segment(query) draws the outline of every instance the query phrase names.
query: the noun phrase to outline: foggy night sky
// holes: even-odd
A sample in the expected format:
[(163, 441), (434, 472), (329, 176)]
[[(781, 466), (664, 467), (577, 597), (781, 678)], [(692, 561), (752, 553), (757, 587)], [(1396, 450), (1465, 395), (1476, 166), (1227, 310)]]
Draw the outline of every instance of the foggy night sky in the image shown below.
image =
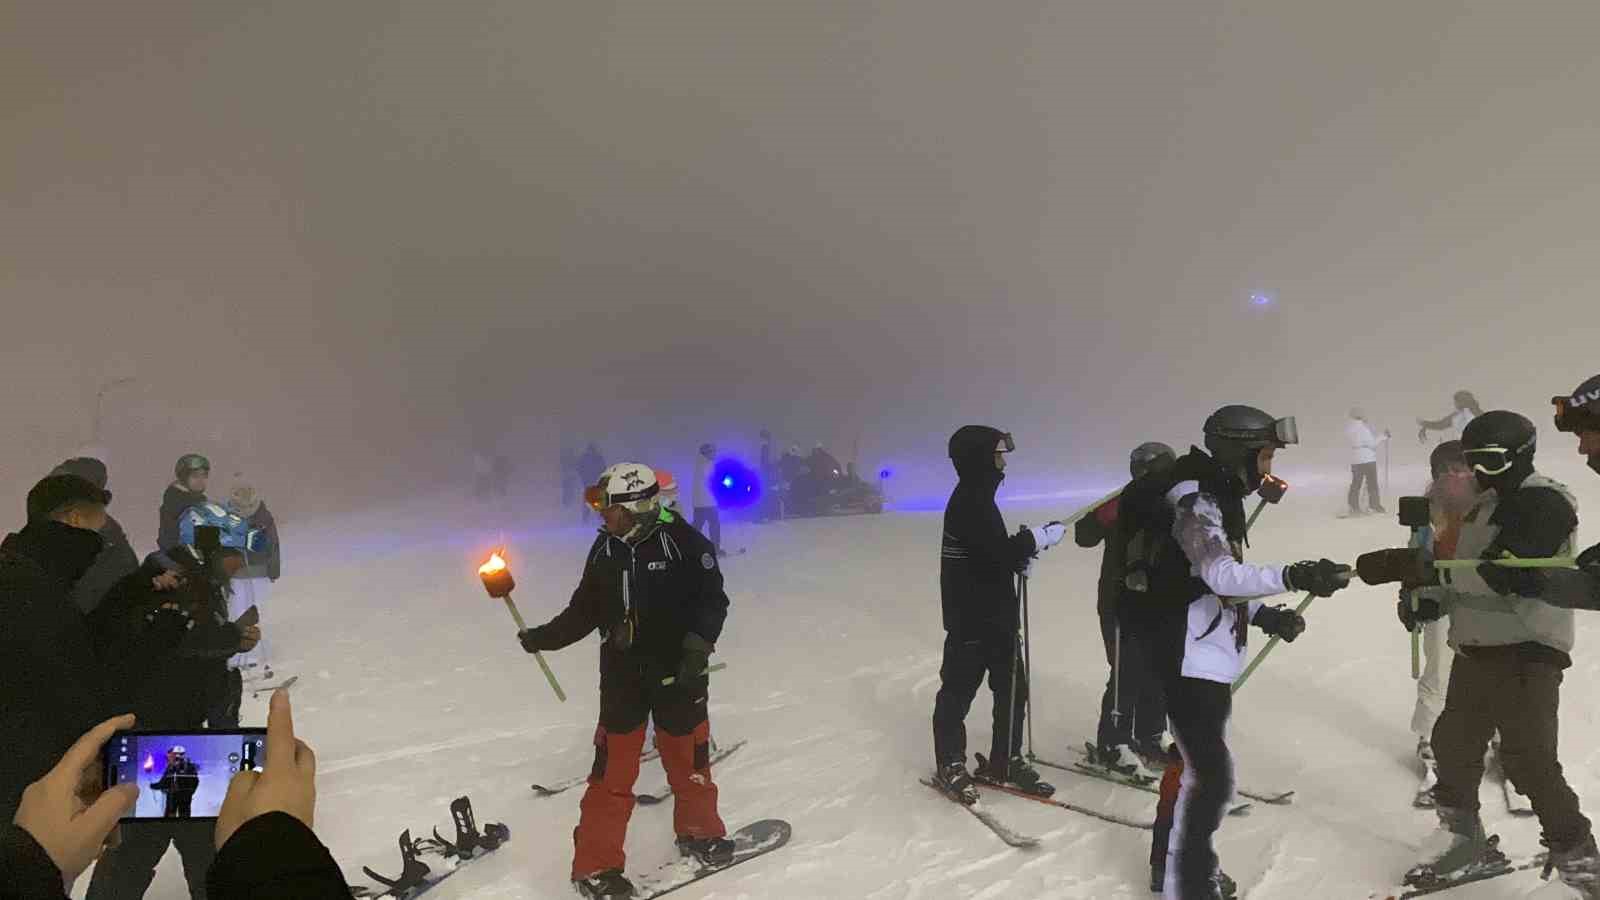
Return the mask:
[(1396, 463), (1420, 460), (1413, 418), (1444, 416), (1455, 388), (1531, 415), (1552, 447), (1546, 399), (1595, 373), (1600, 65), (1600, 8), (1591, 3), (807, 2), (536, 3), (527, 0), (65, 3), (0, 7), (0, 527), (20, 525), (23, 493), (57, 461), (88, 444), (96, 387), (119, 376), (138, 380), (107, 395), (104, 436), (120, 518), (146, 540), (174, 458), (194, 448), (213, 457), (215, 483), (243, 469), (275, 507), (307, 513), (352, 506), (469, 476), (475, 447), (505, 451), (526, 481), (555, 484), (560, 441), (686, 465), (702, 439), (750, 451), (762, 426), (806, 447), (822, 439), (844, 460), (858, 439), (863, 469), (890, 462), (929, 484), (949, 483), (942, 452), (949, 432), (971, 420), (1013, 429), (1020, 445), (1012, 472), (1040, 483), (1120, 475), (1127, 448), (1150, 438), (1185, 446), (1213, 406), (1243, 401), (1301, 419), (1302, 459), (1343, 468), (1342, 416), (1353, 402), (1396, 432)]

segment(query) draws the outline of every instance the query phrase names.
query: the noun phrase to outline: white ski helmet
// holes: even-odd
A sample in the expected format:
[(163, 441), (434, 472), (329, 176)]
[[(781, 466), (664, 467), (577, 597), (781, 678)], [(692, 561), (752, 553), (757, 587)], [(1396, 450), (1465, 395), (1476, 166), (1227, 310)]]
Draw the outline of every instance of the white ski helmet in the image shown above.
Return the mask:
[(591, 490), (588, 498), (591, 506), (598, 510), (620, 505), (636, 515), (647, 515), (658, 511), (660, 487), (656, 474), (650, 467), (639, 463), (626, 462), (613, 465), (605, 470)]

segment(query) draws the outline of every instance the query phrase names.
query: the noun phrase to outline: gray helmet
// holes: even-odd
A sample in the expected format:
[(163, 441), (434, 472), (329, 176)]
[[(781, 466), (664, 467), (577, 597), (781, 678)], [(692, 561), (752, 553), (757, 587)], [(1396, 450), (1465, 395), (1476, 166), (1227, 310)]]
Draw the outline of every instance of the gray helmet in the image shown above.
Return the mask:
[(1167, 444), (1152, 441), (1141, 444), (1131, 451), (1129, 461), (1130, 475), (1134, 478), (1139, 478), (1150, 472), (1163, 470), (1176, 463), (1176, 452)]
[(1247, 491), (1253, 491), (1259, 487), (1263, 477), (1258, 468), (1258, 453), (1262, 448), (1271, 447), (1280, 448), (1298, 443), (1297, 425), (1294, 417), (1276, 418), (1257, 408), (1241, 405), (1230, 405), (1219, 408), (1204, 423), (1205, 446), (1220, 463), (1242, 473)]

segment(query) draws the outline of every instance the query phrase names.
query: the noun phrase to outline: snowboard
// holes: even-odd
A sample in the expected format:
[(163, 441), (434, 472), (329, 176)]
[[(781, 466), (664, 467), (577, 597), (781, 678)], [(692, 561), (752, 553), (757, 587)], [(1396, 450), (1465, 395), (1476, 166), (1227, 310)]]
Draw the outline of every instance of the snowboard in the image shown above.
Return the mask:
[(665, 895), (783, 847), (792, 837), (792, 827), (786, 820), (766, 819), (749, 824), (729, 835), (735, 845), (733, 860), (723, 865), (708, 866), (688, 858), (682, 858), (661, 866), (651, 873), (633, 879), (635, 886), (633, 900), (647, 900)]

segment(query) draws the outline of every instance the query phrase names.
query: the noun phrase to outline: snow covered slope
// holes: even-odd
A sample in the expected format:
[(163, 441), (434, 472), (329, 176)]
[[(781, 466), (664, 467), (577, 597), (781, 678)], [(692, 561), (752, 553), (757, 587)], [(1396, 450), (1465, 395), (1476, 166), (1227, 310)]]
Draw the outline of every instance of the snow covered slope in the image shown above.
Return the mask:
[[(1010, 850), (975, 821), (915, 782), (931, 765), (930, 723), (942, 637), (937, 589), (938, 513), (892, 513), (881, 516), (728, 528), (727, 545), (750, 550), (724, 563), (733, 609), (718, 655), (730, 667), (712, 682), (714, 735), (750, 743), (716, 771), (728, 824), (781, 816), (796, 826), (790, 847), (680, 893), (689, 898), (1101, 898), (1146, 898), (1148, 835), (1006, 796), (986, 800), (1011, 825), (1043, 839), (1038, 851)], [(269, 615), (281, 672), (301, 676), (294, 692), (298, 728), (320, 756), (318, 829), (355, 881), (362, 865), (397, 870), (396, 833), (448, 827), (447, 803), (470, 794), (482, 820), (507, 822), (514, 842), (431, 894), (439, 898), (565, 898), (578, 792), (540, 800), (527, 785), (586, 773), (596, 713), (596, 649), (592, 641), (549, 657), (571, 700), (559, 704), (515, 639), (510, 616), (477, 585), (473, 570), (501, 526), (480, 511), (419, 504), (294, 534), (295, 555)], [(1310, 606), (1308, 633), (1278, 650), (1239, 695), (1232, 730), (1239, 781), (1247, 788), (1298, 790), (1295, 803), (1227, 820), (1219, 841), (1224, 864), (1250, 898), (1359, 898), (1395, 882), (1431, 825), (1430, 814), (1412, 809), (1409, 652), (1389, 590), (1359, 587)], [(1052, 549), (1033, 570), (1036, 751), (1063, 757), (1090, 735), (1106, 671), (1092, 601), (1099, 551)], [(1362, 549), (1402, 545), (1406, 536), (1390, 517), (1337, 521), (1338, 497), (1303, 490), (1265, 514), (1252, 541), (1252, 560), (1285, 562), (1324, 555), (1348, 562)], [(592, 532), (575, 526), (507, 533), (520, 607), (531, 622), (544, 619), (566, 602)], [(1593, 702), (1600, 666), (1600, 618), (1581, 617), (1577, 663), (1566, 675), (1562, 755), (1579, 794), (1600, 805), (1600, 727)], [(1062, 799), (1136, 817), (1153, 815), (1151, 796), (1053, 771)], [(671, 852), (671, 812), (666, 806), (636, 810), (628, 844), (631, 868), (651, 867)], [(1486, 789), (1485, 818), (1513, 853), (1538, 850), (1536, 823), (1510, 819)], [(1537, 881), (1534, 872), (1458, 891), (1458, 898), (1516, 897)], [(1011, 526), (1063, 515), (1074, 503), (1006, 508)], [(176, 855), (168, 855), (151, 897), (182, 897)], [(972, 748), (986, 746), (989, 709), (985, 691), (969, 719)], [(1570, 474), (1589, 510), (1600, 510), (1594, 476)], [(660, 768), (647, 764), (639, 789), (664, 786)], [(246, 718), (264, 716), (264, 702), (247, 699)]]

